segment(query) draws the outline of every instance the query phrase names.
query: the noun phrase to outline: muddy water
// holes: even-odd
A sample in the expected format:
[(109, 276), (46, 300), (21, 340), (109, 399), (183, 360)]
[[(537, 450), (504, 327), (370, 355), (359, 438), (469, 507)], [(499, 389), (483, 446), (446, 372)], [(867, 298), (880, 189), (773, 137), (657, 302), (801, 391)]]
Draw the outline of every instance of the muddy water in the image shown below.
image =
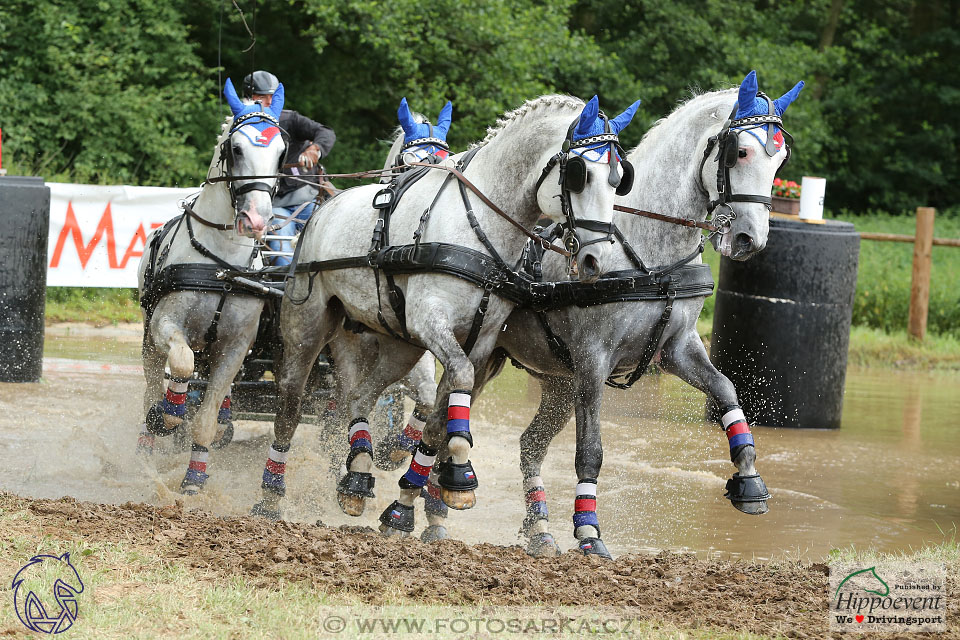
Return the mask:
[[(820, 559), (833, 548), (852, 545), (889, 551), (942, 541), (960, 517), (960, 375), (913, 373), (852, 369), (848, 372), (842, 429), (835, 431), (754, 428), (759, 454), (758, 467), (773, 495), (770, 514), (756, 518), (736, 512), (722, 496), (724, 483), (734, 470), (728, 459), (725, 438), (716, 426), (702, 421), (703, 395), (670, 376), (645, 378), (629, 392), (607, 389), (603, 412), (604, 464), (599, 486), (598, 509), (605, 540), (614, 554), (666, 548), (727, 557)], [(0, 384), (0, 487), (25, 495), (56, 498), (65, 495), (105, 502), (145, 501), (159, 504), (173, 502), (189, 456), (171, 450), (146, 464), (133, 453), (141, 416), (143, 384), (138, 368), (139, 335), (136, 330), (95, 331), (59, 330), (47, 335), (44, 381), (36, 384)], [(515, 543), (523, 511), (518, 449), (519, 434), (532, 416), (540, 395), (536, 383), (510, 367), (473, 408), (476, 449), (472, 456), (481, 483), (477, 507), (467, 512), (452, 512), (447, 526), (452, 536), (471, 542)], [(398, 472), (377, 472), (377, 495), (361, 518), (347, 518), (335, 504), (333, 470), (342, 454), (330, 454), (318, 426), (301, 425), (288, 464), (287, 520), (375, 526), (378, 514), (396, 497)], [(221, 514), (244, 514), (259, 497), (259, 482), (272, 425), (240, 421), (236, 440), (228, 449), (212, 453), (207, 492), (185, 503)], [(570, 425), (552, 444), (543, 472), (555, 534), (562, 548), (572, 547), (574, 429)], [(425, 522), (418, 510), (418, 530)]]

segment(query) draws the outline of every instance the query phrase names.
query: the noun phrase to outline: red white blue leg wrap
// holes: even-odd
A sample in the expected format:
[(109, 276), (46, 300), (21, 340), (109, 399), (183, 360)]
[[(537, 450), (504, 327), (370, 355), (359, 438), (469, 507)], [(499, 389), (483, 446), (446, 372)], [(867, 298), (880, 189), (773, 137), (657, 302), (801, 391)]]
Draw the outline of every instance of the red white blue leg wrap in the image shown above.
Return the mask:
[(465, 438), (472, 447), (473, 442), (469, 427), (469, 422), (471, 398), (471, 394), (466, 391), (452, 391), (449, 395), (447, 429), (448, 437), (459, 436)]
[(372, 454), (372, 439), (366, 418), (357, 418), (351, 423), (348, 434), (348, 439), (350, 447), (350, 451), (347, 464), (348, 468), (354, 458), (361, 453), (365, 453)]
[(745, 446), (755, 446), (754, 440), (744, 414), (739, 406), (728, 407), (722, 416), (721, 421), (722, 426), (727, 436), (732, 460), (735, 460), (741, 449)]
[(285, 494), (285, 466), (290, 448), (290, 444), (282, 445), (274, 442), (269, 451), (262, 479), (262, 488), (283, 497)]
[(228, 394), (222, 402), (218, 412), (217, 422), (220, 424), (225, 424), (231, 422), (232, 416), (231, 403), (231, 395)]
[(174, 377), (170, 380), (163, 399), (161, 400), (160, 407), (162, 412), (167, 415), (181, 418), (185, 416), (186, 410), (186, 401), (188, 385), (188, 380)]
[(401, 489), (408, 489), (416, 487), (424, 487), (427, 483), (430, 472), (436, 460), (437, 454), (437, 449), (431, 448), (421, 441), (417, 446), (416, 450), (407, 471), (402, 477), (399, 482)]
[(596, 495), (597, 479), (586, 478), (580, 480), (576, 486), (575, 509), (573, 520), (575, 531), (578, 527), (585, 526), (592, 526), (596, 528), (599, 535), (599, 524), (596, 512)]
[(206, 447), (193, 443), (191, 451), (191, 458), (183, 481), (182, 486), (193, 485), (198, 487), (202, 487), (209, 476), (206, 472), (209, 455), (209, 451)]
[(408, 422), (403, 431), (399, 433), (397, 437), (396, 448), (405, 450), (413, 453), (422, 438), (422, 433), (426, 422), (424, 417), (418, 411), (414, 410), (410, 417)]
[(548, 520), (548, 509), (545, 495), (545, 491), (542, 480), (539, 476), (533, 476), (525, 479), (524, 483), (526, 507), (526, 516), (524, 522), (524, 528), (528, 527), (538, 520)]

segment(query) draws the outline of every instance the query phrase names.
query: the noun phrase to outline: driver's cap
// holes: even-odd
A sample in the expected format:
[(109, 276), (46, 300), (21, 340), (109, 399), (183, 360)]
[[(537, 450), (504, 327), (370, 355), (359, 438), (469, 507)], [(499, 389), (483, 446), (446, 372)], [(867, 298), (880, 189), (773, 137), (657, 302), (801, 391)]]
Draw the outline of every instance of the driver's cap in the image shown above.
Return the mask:
[(244, 95), (248, 97), (254, 95), (273, 95), (279, 85), (279, 81), (276, 76), (264, 70), (258, 70), (244, 77), (243, 83)]

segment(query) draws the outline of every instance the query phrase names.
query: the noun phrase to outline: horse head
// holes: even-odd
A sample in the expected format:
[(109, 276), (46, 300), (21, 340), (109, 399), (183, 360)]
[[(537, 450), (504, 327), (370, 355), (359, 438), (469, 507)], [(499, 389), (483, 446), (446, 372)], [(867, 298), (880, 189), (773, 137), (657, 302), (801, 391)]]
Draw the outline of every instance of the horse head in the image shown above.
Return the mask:
[[(22, 623), (31, 630), (46, 633), (58, 633), (70, 627), (78, 614), (76, 596), (84, 590), (84, 585), (67, 552), (60, 556), (40, 555), (32, 557), (29, 562), (18, 571), (13, 580), (11, 587), (14, 591), (14, 603), (17, 614)], [(51, 596), (59, 608), (52, 606)]]
[(735, 260), (746, 260), (764, 248), (768, 239), (770, 195), (776, 172), (788, 161), (790, 136), (783, 130), (781, 118), (788, 106), (796, 99), (804, 85), (802, 81), (774, 101), (758, 90), (756, 71), (751, 71), (744, 79), (737, 92), (737, 100), (727, 114), (718, 115), (721, 119), (727, 118), (723, 128), (707, 148), (709, 153), (716, 148), (716, 156), (705, 157), (700, 176), (711, 200), (710, 207), (714, 215), (714, 223), (721, 227), (721, 232), (711, 235), (711, 241), (718, 252)]
[[(612, 240), (613, 205), (615, 197), (629, 192), (633, 182), (633, 169), (619, 144), (618, 134), (629, 124), (640, 104), (639, 100), (614, 118), (609, 119), (600, 111), (598, 97), (594, 96), (583, 108), (578, 117), (570, 124), (560, 152), (550, 158), (537, 184), (537, 202), (544, 215), (562, 224), (565, 228), (564, 243), (568, 251), (575, 255), (578, 267), (578, 276), (581, 281), (594, 282), (604, 271), (604, 249)], [(554, 163), (558, 166), (557, 189), (543, 187), (546, 178), (552, 171)]]
[(287, 144), (286, 136), (278, 124), (284, 101), (284, 89), (281, 83), (277, 89), (270, 106), (264, 108), (258, 101), (247, 105), (239, 98), (229, 77), (225, 84), (224, 95), (233, 115), (233, 119), (221, 144), (220, 163), (225, 165), (225, 176), (231, 178), (227, 183), (235, 214), (235, 225), (237, 233), (249, 237), (262, 238), (272, 217), (272, 199), (278, 185), (278, 177), (286, 154)]

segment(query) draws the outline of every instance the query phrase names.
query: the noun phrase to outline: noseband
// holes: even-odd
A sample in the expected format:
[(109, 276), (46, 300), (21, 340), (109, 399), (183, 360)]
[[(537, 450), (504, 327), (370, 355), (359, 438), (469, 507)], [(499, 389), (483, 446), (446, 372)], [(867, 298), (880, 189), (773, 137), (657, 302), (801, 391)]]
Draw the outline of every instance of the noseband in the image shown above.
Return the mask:
[[(570, 260), (584, 247), (594, 243), (614, 241), (613, 223), (587, 219), (579, 219), (576, 215), (572, 202), (572, 194), (583, 192), (589, 176), (585, 159), (573, 150), (600, 145), (609, 146), (609, 171), (607, 180), (611, 187), (615, 187), (617, 195), (626, 195), (633, 187), (634, 167), (625, 159), (626, 155), (620, 145), (618, 135), (612, 132), (609, 121), (601, 111), (599, 117), (604, 121), (605, 133), (574, 141), (573, 134), (580, 118), (575, 119), (568, 129), (567, 134), (560, 151), (549, 159), (536, 184), (535, 192), (539, 191), (544, 181), (555, 165), (559, 165), (559, 177), (561, 208), (566, 221), (560, 225), (564, 228), (564, 246), (571, 255)], [(577, 229), (584, 229), (606, 234), (607, 235), (585, 242), (580, 240)], [(618, 163), (623, 165), (623, 177), (617, 170)]]
[[(718, 229), (710, 235), (727, 233), (737, 213), (728, 203), (735, 202), (758, 203), (772, 209), (772, 200), (770, 195), (733, 193), (729, 170), (735, 166), (740, 155), (738, 130), (755, 135), (751, 130), (767, 125), (774, 125), (782, 131), (786, 140), (787, 156), (781, 164), (778, 171), (789, 161), (793, 136), (783, 128), (781, 117), (776, 114), (773, 102), (764, 92), (758, 92), (758, 96), (766, 100), (768, 107), (768, 114), (735, 119), (739, 106), (736, 102), (730, 115), (719, 133), (709, 138), (700, 164), (698, 188), (709, 200), (709, 193), (703, 182), (703, 168), (712, 151), (716, 148), (717, 174), (717, 199), (709, 201), (707, 208), (707, 220), (712, 222)], [(771, 131), (768, 129), (764, 150), (768, 156), (773, 157), (777, 152)], [(724, 209), (717, 213), (718, 208)]]
[(283, 165), (289, 143), (289, 134), (279, 126), (279, 119), (264, 111), (258, 111), (240, 116), (233, 122), (227, 135), (220, 148), (219, 166), (225, 167), (224, 177), (214, 180), (227, 182), (233, 208), (238, 213), (238, 202), (239, 196), (252, 191), (263, 191), (269, 194), (272, 200), (279, 187), (279, 176), (275, 179), (273, 185), (260, 181), (250, 182), (239, 187), (234, 186), (235, 181), (245, 179), (239, 176), (233, 176), (235, 161), (233, 146), (231, 142), (232, 135), (245, 125), (263, 122), (268, 122), (279, 130), (284, 145), (278, 164), (276, 172), (278, 176), (282, 173)]
[[(403, 144), (391, 166), (400, 171), (405, 171), (408, 167), (408, 163), (404, 161), (404, 156), (408, 153), (412, 153), (414, 157), (413, 162), (424, 162), (435, 164), (447, 158), (449, 154), (449, 148), (446, 141), (433, 135), (433, 125), (427, 121), (422, 123), (428, 125), (428, 135), (423, 137), (412, 140)], [(431, 146), (437, 150), (430, 151)]]

